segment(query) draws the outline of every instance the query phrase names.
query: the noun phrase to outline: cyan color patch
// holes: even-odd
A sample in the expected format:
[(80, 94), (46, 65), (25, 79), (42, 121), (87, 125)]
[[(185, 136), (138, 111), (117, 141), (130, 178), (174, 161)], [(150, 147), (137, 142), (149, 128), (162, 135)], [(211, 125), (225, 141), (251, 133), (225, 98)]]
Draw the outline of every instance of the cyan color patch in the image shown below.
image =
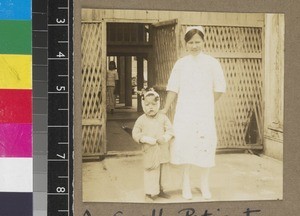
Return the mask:
[(32, 18), (31, 12), (32, 10), (31, 0), (0, 0), (0, 19), (3, 20), (31, 20)]

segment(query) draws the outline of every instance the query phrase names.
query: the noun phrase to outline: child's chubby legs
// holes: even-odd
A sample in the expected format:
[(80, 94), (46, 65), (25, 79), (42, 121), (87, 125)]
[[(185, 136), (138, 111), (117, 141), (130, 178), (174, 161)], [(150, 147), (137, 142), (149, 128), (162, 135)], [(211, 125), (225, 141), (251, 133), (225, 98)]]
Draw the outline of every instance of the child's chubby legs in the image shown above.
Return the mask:
[(164, 186), (169, 183), (167, 182), (168, 176), (168, 163), (162, 163), (161, 165), (160, 163), (160, 168), (159, 185), (160, 191), (158, 195), (158, 196), (162, 198), (169, 199), (170, 197), (170, 195), (164, 192)]
[(145, 195), (145, 200), (149, 202), (154, 201), (157, 196), (163, 198), (167, 199), (170, 198), (170, 195), (164, 192), (164, 187), (167, 183), (166, 178), (167, 180), (167, 173), (168, 163), (162, 163), (158, 168), (149, 170), (144, 170), (144, 181)]
[(154, 169), (145, 169), (144, 172), (144, 185), (145, 197), (145, 201), (149, 202), (154, 201), (155, 197), (159, 194), (160, 189), (159, 185), (160, 171), (160, 167), (158, 167)]

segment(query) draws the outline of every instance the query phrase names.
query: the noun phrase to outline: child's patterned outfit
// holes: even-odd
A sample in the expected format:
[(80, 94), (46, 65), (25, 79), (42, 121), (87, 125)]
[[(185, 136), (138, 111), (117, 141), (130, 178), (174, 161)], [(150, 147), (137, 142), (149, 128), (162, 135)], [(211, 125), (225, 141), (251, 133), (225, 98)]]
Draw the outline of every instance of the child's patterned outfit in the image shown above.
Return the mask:
[[(169, 142), (173, 136), (173, 132), (171, 123), (167, 116), (161, 113), (157, 113), (153, 118), (144, 114), (137, 119), (134, 126), (132, 133), (133, 139), (137, 142), (142, 144), (142, 148), (144, 156), (144, 180), (145, 194), (155, 195), (159, 194), (160, 189), (159, 187), (160, 165), (164, 163), (168, 163), (170, 159), (169, 152)], [(158, 139), (163, 136), (166, 142), (164, 144), (152, 143), (154, 144), (140, 143), (145, 138), (152, 138), (153, 140)]]

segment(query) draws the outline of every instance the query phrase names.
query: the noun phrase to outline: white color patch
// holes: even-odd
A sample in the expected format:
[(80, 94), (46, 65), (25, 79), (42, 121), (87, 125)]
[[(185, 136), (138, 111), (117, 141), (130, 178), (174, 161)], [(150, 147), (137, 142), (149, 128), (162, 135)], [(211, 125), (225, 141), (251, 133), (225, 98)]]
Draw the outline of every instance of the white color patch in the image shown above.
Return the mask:
[(33, 159), (31, 158), (0, 158), (0, 192), (33, 192)]

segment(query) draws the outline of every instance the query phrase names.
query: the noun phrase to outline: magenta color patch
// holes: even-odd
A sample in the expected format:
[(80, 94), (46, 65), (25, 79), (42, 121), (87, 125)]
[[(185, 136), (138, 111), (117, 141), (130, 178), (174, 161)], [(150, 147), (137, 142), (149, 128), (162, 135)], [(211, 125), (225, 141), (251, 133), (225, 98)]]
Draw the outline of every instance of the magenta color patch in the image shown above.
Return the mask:
[(0, 157), (32, 157), (32, 124), (0, 124)]

